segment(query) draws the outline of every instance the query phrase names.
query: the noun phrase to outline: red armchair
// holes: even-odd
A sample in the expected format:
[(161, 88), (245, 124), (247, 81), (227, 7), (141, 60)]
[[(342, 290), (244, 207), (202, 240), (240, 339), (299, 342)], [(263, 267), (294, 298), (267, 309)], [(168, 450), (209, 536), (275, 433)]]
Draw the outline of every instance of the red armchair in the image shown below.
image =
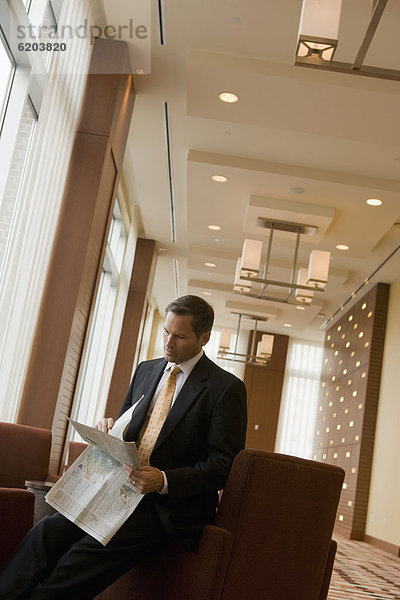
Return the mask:
[(336, 548), (331, 538), (344, 475), (344, 471), (338, 467), (288, 456), (254, 450), (244, 450), (235, 458), (216, 516), (215, 524), (206, 527), (195, 552), (190, 554), (171, 548), (135, 567), (98, 596), (96, 600), (114, 600), (140, 598), (144, 600), (326, 600)]
[(2, 521), (0, 551), (0, 568), (12, 554), (21, 540), (33, 525), (34, 517), (34, 495), (23, 487), (26, 480), (45, 480), (48, 472), (51, 444), (51, 431), (43, 429), (10, 423), (0, 423), (0, 512)]

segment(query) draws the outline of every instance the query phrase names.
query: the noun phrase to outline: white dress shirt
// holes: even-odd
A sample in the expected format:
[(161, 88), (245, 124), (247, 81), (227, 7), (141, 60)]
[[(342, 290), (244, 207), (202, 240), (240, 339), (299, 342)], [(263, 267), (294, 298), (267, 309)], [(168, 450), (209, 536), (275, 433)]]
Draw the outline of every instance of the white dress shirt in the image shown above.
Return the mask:
[(154, 395), (150, 404), (148, 415), (152, 412), (156, 400), (164, 383), (168, 377), (172, 368), (178, 366), (182, 370), (176, 374), (176, 386), (171, 406), (173, 405), (177, 396), (194, 367), (203, 355), (204, 353), (202, 348), (201, 351), (194, 357), (178, 365), (175, 364), (177, 363), (168, 362), (165, 368), (162, 376), (155, 391)]

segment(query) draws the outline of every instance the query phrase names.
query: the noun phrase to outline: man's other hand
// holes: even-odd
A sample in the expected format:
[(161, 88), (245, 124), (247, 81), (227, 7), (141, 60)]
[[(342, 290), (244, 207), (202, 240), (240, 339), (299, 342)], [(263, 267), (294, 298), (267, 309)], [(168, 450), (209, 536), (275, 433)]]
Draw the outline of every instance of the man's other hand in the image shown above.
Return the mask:
[(125, 464), (124, 467), (126, 473), (129, 479), (133, 482), (135, 487), (141, 494), (145, 494), (156, 491), (159, 492), (164, 488), (164, 480), (162, 472), (157, 468), (149, 466), (144, 466), (142, 470), (135, 469)]
[(101, 420), (96, 423), (95, 428), (96, 428), (106, 433), (113, 427), (114, 423), (114, 419), (112, 418), (102, 418)]

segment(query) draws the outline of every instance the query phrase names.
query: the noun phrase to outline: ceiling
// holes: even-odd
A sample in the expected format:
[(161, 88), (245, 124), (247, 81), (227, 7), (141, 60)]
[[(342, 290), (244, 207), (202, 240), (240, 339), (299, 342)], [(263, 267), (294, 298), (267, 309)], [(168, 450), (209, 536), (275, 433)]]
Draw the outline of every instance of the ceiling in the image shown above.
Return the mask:
[[(136, 100), (122, 176), (144, 236), (156, 239), (159, 255), (154, 287), (154, 302), (162, 312), (167, 303), (177, 295), (192, 293), (205, 297), (215, 308), (217, 325), (235, 327), (232, 310), (250, 312), (269, 317), (260, 329), (306, 339), (323, 339), (322, 326), (400, 244), (400, 82), (293, 66), (302, 4), (301, 0), (167, 0), (161, 6), (165, 45), (160, 44), (158, 2), (152, 5), (151, 74), (135, 76)], [(331, 251), (329, 282), (323, 294), (316, 294), (312, 307), (300, 312), (295, 306), (234, 294), (232, 288), (236, 264), (245, 238), (268, 240), (268, 231), (256, 227), (257, 216), (271, 216), (278, 219), (318, 225), (317, 234), (302, 238), (299, 251), (299, 266), (307, 267), (309, 252), (314, 248)], [(389, 0), (364, 64), (400, 70), (400, 2)], [(336, 60), (353, 62), (370, 17), (369, 0), (343, 0)], [(294, 240), (277, 235), (273, 246), (269, 275), (273, 279), (289, 279), (294, 249)], [(368, 282), (368, 287), (378, 281), (391, 282), (400, 275), (400, 251)], [(116, 0), (111, 3), (121, 20), (129, 18), (132, 3)], [(224, 91), (232, 91), (240, 98), (236, 104), (222, 103), (217, 96)], [(379, 198), (384, 202), (379, 208), (366, 205), (367, 198)], [(216, 173), (228, 177), (227, 183), (216, 183), (210, 178)], [(347, 251), (336, 250), (337, 243), (351, 246)], [(209, 224), (221, 226), (219, 232), (208, 229)]]

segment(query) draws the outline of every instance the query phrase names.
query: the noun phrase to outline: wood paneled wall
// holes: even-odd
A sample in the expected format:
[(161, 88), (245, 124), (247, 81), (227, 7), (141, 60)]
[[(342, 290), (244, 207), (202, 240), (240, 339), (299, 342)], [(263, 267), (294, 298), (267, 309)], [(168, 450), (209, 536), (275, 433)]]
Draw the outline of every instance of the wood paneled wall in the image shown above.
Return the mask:
[(390, 285), (380, 283), (361, 299), (333, 326), (326, 332), (320, 396), (316, 422), (313, 455), (314, 459), (338, 465), (344, 469), (346, 474), (338, 512), (336, 529), (341, 533), (353, 539), (363, 540), (367, 513), (376, 419), (378, 404), (388, 302)]
[[(82, 357), (85, 338), (96, 295), (115, 198), (116, 188), (132, 114), (134, 99), (133, 81), (128, 69), (129, 59), (127, 45), (123, 42), (99, 39), (95, 41), (78, 127), (71, 158), (60, 215), (24, 387), (18, 419), (19, 423), (52, 429), (53, 439), (51, 470), (56, 473), (62, 455), (67, 425)], [(107, 65), (106, 74), (101, 74), (99, 67), (102, 63)]]
[[(270, 362), (266, 367), (246, 365), (244, 379), (248, 395), (248, 421), (246, 447), (254, 448), (266, 451), (274, 451), (279, 415), (289, 337), (284, 335), (274, 335), (274, 341), (273, 350)], [(261, 339), (262, 333), (257, 331), (256, 344)], [(249, 343), (249, 352), (252, 345), (253, 332), (251, 332)]]

